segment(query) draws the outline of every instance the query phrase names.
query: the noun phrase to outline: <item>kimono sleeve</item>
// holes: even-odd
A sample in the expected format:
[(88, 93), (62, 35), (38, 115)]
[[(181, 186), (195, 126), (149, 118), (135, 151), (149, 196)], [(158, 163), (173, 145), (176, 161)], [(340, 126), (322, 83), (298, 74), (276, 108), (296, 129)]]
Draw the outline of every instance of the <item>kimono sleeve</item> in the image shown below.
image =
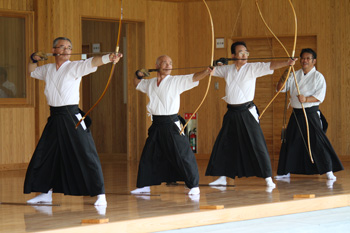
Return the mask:
[(267, 75), (270, 75), (274, 73), (274, 70), (271, 70), (270, 67), (270, 62), (265, 63), (261, 62), (256, 62), (258, 63), (251, 63), (254, 64), (254, 68), (253, 69), (254, 75), (255, 77), (259, 77)]
[(226, 65), (224, 66), (216, 66), (214, 71), (212, 75), (217, 77), (224, 78), (226, 75), (228, 71), (228, 67), (232, 67), (227, 65)]
[(87, 75), (96, 71), (97, 69), (97, 67), (92, 67), (92, 61), (93, 57), (86, 60), (75, 61), (71, 63), (72, 67), (71, 68), (72, 71), (73, 69), (74, 75), (72, 76), (77, 77), (81, 77)]
[(184, 75), (174, 76), (172, 77), (175, 83), (175, 85), (174, 85), (179, 93), (181, 93), (185, 91), (189, 90), (199, 85), (199, 81), (193, 81), (193, 74), (189, 74), (191, 75)]
[(44, 66), (39, 66), (35, 68), (35, 70), (31, 72), (30, 76), (36, 79), (43, 80), (45, 80), (46, 74), (48, 69), (48, 65), (42, 65)]
[(147, 93), (148, 88), (150, 84), (150, 80), (144, 79), (142, 79), (136, 87), (136, 90), (140, 91), (144, 93)]
[(313, 94), (314, 97), (320, 101), (321, 104), (324, 101), (326, 93), (326, 83), (325, 79), (322, 74), (319, 73), (315, 82), (316, 87), (315, 94)]

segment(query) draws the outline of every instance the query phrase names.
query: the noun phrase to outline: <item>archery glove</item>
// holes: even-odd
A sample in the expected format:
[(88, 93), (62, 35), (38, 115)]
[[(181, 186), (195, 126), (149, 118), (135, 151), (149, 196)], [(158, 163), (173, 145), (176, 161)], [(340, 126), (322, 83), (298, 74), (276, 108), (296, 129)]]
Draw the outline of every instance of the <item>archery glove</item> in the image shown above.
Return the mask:
[(30, 57), (33, 63), (37, 63), (39, 61), (35, 59), (34, 60), (34, 56), (38, 56), (40, 57), (40, 61), (43, 61), (48, 59), (48, 57), (46, 53), (42, 52), (38, 51), (40, 52), (36, 52), (32, 54), (31, 55)]
[(213, 64), (215, 66), (227, 65), (228, 63), (228, 59), (226, 58), (221, 58), (219, 59), (214, 61)]
[[(143, 79), (145, 77), (149, 77), (150, 75), (150, 74), (147, 69), (146, 69), (142, 68), (144, 69), (138, 70), (136, 71), (135, 74), (138, 79)], [(139, 75), (139, 72), (143, 74), (144, 75)]]

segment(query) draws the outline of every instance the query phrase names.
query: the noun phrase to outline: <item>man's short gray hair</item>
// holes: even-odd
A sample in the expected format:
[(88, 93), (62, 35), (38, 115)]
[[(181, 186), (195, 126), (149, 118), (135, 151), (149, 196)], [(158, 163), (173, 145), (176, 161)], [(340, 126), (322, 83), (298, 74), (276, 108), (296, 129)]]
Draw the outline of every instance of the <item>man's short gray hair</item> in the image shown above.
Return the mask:
[(72, 47), (72, 43), (70, 39), (66, 37), (56, 37), (58, 38), (54, 39), (53, 44), (53, 48), (56, 47), (57, 44), (59, 40), (66, 40), (66, 41), (70, 42), (70, 43)]
[(159, 56), (156, 60), (156, 65), (160, 66), (158, 65), (160, 65), (159, 62), (161, 58), (166, 57), (167, 57), (171, 58), (167, 55), (163, 55)]

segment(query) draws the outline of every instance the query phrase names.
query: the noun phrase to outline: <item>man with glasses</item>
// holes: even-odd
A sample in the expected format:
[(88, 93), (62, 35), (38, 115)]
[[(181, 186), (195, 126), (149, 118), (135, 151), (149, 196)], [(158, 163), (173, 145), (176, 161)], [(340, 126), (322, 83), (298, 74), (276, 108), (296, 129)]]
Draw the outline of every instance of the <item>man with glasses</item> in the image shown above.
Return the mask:
[[(214, 145), (208, 166), (206, 172), (206, 176), (221, 176), (216, 180), (208, 185), (215, 186), (225, 186), (227, 183), (226, 177), (236, 178), (255, 176), (264, 178), (269, 191), (276, 187), (272, 180), (272, 171), (269, 154), (267, 148), (264, 136), (259, 123), (259, 115), (257, 107), (253, 103), (255, 92), (256, 79), (259, 77), (272, 74), (274, 70), (290, 65), (294, 65), (295, 61), (291, 59), (287, 61), (274, 61), (266, 63), (248, 63), (249, 52), (245, 43), (240, 41), (232, 44), (231, 49), (231, 54), (235, 64), (218, 66), (212, 75), (224, 78), (226, 82), (226, 95), (223, 99), (227, 102), (227, 111), (224, 117), (222, 127)], [(221, 59), (220, 63), (227, 63)]]
[[(327, 185), (331, 188), (333, 183), (336, 179), (333, 173), (344, 169), (336, 154), (330, 142), (325, 134), (328, 126), (328, 124), (318, 107), (324, 100), (326, 92), (326, 82), (324, 77), (321, 73), (317, 71), (315, 67), (317, 55), (315, 51), (309, 48), (301, 50), (300, 57), (300, 63), (302, 68), (296, 72), (296, 77), (300, 90), (299, 96), (296, 85), (292, 74), (289, 76), (285, 86), (281, 92), (290, 91), (290, 101), (293, 111), (290, 117), (286, 133), (286, 140), (281, 147), (277, 175), (274, 179), (290, 179), (290, 173), (311, 175), (312, 174), (326, 174), (328, 180)], [(309, 150), (307, 146), (307, 140), (306, 123), (301, 104), (303, 104), (307, 115), (309, 126), (311, 148), (311, 152), (314, 162), (312, 164), (309, 154)], [(277, 84), (277, 90), (281, 89), (286, 78), (287, 72), (285, 72)]]
[(92, 57), (86, 60), (74, 61), (69, 60), (72, 49), (72, 43), (68, 38), (62, 37), (58, 37), (53, 42), (52, 52), (55, 56), (55, 63), (37, 66), (38, 61), (45, 60), (46, 54), (38, 52), (31, 55), (31, 62), (28, 66), (31, 77), (45, 81), (45, 93), (50, 110), (50, 116), (28, 167), (24, 185), (24, 193), (39, 192), (43, 193), (36, 197), (27, 201), (29, 204), (38, 203), (52, 203), (52, 192), (68, 195), (88, 196), (98, 196), (94, 206), (107, 206), (105, 193), (103, 176), (101, 166), (94, 142), (90, 131), (88, 127), (91, 122), (87, 117), (75, 130), (75, 126), (84, 114), (78, 107), (79, 101), (79, 89), (82, 77), (96, 71), (98, 66), (112, 62), (117, 63), (123, 55), (114, 53), (101, 56)]

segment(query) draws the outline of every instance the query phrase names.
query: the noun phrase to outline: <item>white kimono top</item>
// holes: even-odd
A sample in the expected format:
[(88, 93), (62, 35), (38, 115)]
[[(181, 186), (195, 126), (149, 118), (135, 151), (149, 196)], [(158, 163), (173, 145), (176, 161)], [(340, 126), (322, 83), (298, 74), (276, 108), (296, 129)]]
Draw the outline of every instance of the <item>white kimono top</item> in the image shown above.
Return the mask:
[[(314, 106), (318, 106), (319, 104), (323, 102), (326, 94), (326, 82), (324, 76), (314, 68), (305, 75), (304, 74), (302, 69), (296, 71), (296, 77), (301, 94), (307, 97), (312, 96), (318, 99), (320, 102), (309, 102), (303, 103), (304, 107), (307, 108)], [(284, 88), (281, 92), (290, 91), (291, 101), (291, 106), (294, 108), (301, 109), (302, 107), (297, 96), (298, 94), (293, 74), (290, 74), (289, 78)]]
[(180, 94), (199, 85), (199, 81), (192, 82), (193, 74), (189, 75), (181, 75), (173, 76), (169, 75), (164, 78), (160, 84), (158, 88), (157, 83), (157, 78), (147, 79), (142, 79), (141, 82), (137, 85), (136, 89), (142, 92), (147, 94), (150, 100), (147, 106), (148, 114), (155, 115), (170, 115), (177, 114), (179, 110), (180, 106)]
[(67, 61), (61, 65), (61, 67), (56, 71), (56, 64), (54, 63), (44, 65), (38, 67), (31, 73), (31, 77), (41, 80), (44, 80), (46, 84), (44, 93), (47, 99), (48, 105), (55, 107), (63, 106), (68, 105), (75, 105), (79, 104), (79, 92), (81, 77), (96, 71), (98, 67), (92, 67), (91, 60), (92, 62), (92, 58), (86, 60), (74, 61)]
[(217, 76), (225, 79), (226, 83), (225, 92), (226, 96), (222, 98), (229, 104), (240, 104), (248, 102), (254, 100), (256, 82), (256, 78), (267, 75), (271, 74), (275, 71), (270, 70), (270, 63), (247, 63), (241, 67), (239, 71), (236, 70), (235, 64), (223, 66), (217, 66), (212, 76)]

